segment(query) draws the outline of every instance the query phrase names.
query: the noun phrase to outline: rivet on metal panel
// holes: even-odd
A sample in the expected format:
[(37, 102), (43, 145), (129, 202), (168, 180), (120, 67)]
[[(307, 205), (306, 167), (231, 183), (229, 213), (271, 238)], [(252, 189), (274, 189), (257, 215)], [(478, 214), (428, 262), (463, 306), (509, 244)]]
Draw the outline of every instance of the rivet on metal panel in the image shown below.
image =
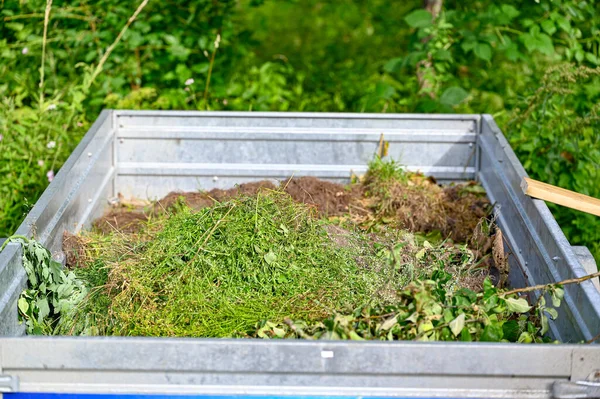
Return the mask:
[(92, 198), (88, 198), (88, 203), (92, 203), (93, 199), (92, 201)]
[(559, 261), (561, 258), (559, 256), (555, 256), (551, 259), (554, 261)]
[(93, 156), (92, 155), (92, 152), (88, 152), (87, 155), (89, 157)]
[(503, 159), (498, 159), (498, 162), (501, 163), (503, 162)]
[(215, 182), (219, 180), (218, 176), (214, 176), (213, 178), (213, 182)]
[(474, 144), (473, 143), (469, 143), (469, 148), (473, 148)]
[(321, 357), (324, 358), (333, 358), (334, 356), (334, 352), (329, 350), (322, 350), (321, 353)]
[(520, 247), (519, 249), (519, 253), (521, 254), (522, 253), (522, 249)]
[(122, 145), (124, 143), (124, 139), (120, 139), (119, 141)]
[(529, 265), (528, 264), (527, 260), (525, 263), (525, 266)]

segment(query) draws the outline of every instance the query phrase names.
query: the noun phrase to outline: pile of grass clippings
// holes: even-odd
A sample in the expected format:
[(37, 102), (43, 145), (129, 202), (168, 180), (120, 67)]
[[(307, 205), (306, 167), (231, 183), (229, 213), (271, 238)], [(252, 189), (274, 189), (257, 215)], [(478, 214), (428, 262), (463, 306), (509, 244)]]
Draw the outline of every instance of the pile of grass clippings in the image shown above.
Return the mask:
[(504, 340), (524, 342), (543, 341), (545, 309), (537, 316), (524, 298), (504, 297), (499, 285), (506, 280), (492, 272), (495, 267), (506, 267), (501, 234), (489, 217), (489, 205), (479, 185), (441, 187), (422, 175), (403, 172), (396, 164), (375, 159), (362, 180), (346, 187), (312, 178), (290, 179), (277, 187), (269, 182), (250, 183), (231, 189), (197, 193), (173, 193), (149, 206), (114, 209), (97, 223), (92, 231), (64, 238), (68, 264), (90, 289), (69, 320), (61, 320), (54, 333), (96, 335), (292, 338), (463, 340)]
[[(80, 238), (86, 242), (86, 259), (93, 259), (75, 270), (80, 277), (88, 280), (95, 288), (81, 307), (81, 312), (65, 330), (72, 334), (226, 337), (251, 328), (260, 320), (280, 320), (290, 317), (312, 321), (320, 320), (338, 309), (353, 309), (365, 304), (390, 303), (395, 300), (395, 293), (425, 269), (418, 265), (427, 255), (411, 236), (402, 231), (393, 229), (376, 235), (357, 231), (350, 231), (315, 217), (314, 209), (304, 204), (294, 202), (290, 196), (280, 191), (264, 190), (253, 196), (242, 196), (196, 211), (182, 205), (176, 211), (151, 218), (137, 234), (114, 233), (107, 236), (100, 233), (88, 233)], [(403, 253), (403, 265), (390, 263), (386, 243), (403, 244), (411, 250)], [(456, 265), (469, 264), (470, 251), (452, 248), (445, 251), (456, 257)]]

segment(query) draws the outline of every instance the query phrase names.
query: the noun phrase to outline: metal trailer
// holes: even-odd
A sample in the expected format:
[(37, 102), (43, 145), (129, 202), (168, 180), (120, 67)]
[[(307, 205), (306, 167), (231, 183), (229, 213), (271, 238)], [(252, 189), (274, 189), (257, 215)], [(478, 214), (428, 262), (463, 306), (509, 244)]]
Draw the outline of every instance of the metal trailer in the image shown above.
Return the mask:
[[(346, 182), (352, 172), (361, 173), (377, 149), (381, 133), (390, 144), (388, 153), (411, 170), (419, 170), (443, 182), (477, 179), (497, 206), (498, 222), (504, 234), (510, 254), (510, 283), (515, 287), (554, 282), (587, 274), (581, 260), (595, 267), (587, 249), (571, 247), (544, 202), (524, 196), (519, 186), (526, 173), (490, 115), (428, 115), (287, 113), (117, 111), (103, 111), (16, 233), (35, 237), (53, 251), (60, 251), (63, 231), (77, 232), (101, 214), (120, 193), (126, 197), (158, 198), (170, 191), (225, 188), (247, 181), (305, 175)], [(600, 397), (600, 346), (580, 344), (600, 333), (600, 295), (591, 282), (567, 286), (564, 303), (549, 333), (565, 344), (541, 345), (470, 343), (280, 341), (110, 337), (26, 337), (18, 322), (16, 301), (26, 282), (19, 245), (10, 243), (0, 256), (0, 391), (9, 399), (75, 398), (110, 399), (126, 394), (162, 399), (176, 395), (203, 397), (218, 395), (264, 397), (334, 396), (357, 397), (492, 397), (555, 398)]]

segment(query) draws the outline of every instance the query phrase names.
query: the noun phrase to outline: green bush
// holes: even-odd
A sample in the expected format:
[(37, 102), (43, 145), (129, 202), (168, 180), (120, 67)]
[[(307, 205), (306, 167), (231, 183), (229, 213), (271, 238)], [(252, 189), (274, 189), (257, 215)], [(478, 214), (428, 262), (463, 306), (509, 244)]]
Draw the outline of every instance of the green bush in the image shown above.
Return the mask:
[[(421, 1), (395, 2), (387, 0), (296, 1), (292, 0), (208, 0), (168, 2), (53, 1), (44, 42), (46, 1), (36, 0), (25, 2), (3, 2), (0, 11), (0, 128), (0, 236), (11, 234), (48, 183), (47, 172), (57, 170), (102, 108), (380, 112), (462, 112), (493, 113), (530, 174), (535, 178), (598, 197), (598, 127), (596, 113), (600, 87), (594, 71), (583, 77), (580, 67), (596, 68), (600, 63), (599, 17), (595, 3), (575, 0), (543, 0), (523, 3), (515, 0), (464, 2), (448, 0), (436, 18), (422, 8)], [(572, 243), (588, 245), (600, 261), (598, 218), (561, 208), (551, 207)], [(573, 75), (560, 82), (547, 81), (565, 72)], [(524, 119), (512, 117), (529, 108), (530, 103), (535, 105)], [(126, 23), (140, 5), (144, 6), (130, 25)], [(570, 92), (566, 95), (547, 88), (554, 85)], [(555, 69), (567, 62), (576, 68)], [(57, 147), (47, 148), (53, 140)]]

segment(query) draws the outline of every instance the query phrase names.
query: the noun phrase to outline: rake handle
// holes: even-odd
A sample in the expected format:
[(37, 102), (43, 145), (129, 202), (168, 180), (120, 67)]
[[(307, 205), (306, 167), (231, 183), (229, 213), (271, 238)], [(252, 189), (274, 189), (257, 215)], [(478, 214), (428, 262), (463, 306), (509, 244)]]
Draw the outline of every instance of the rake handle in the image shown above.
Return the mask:
[(598, 216), (600, 216), (600, 199), (598, 199), (561, 188), (545, 183), (525, 177), (521, 183), (521, 187), (524, 193), (529, 196), (584, 212)]

